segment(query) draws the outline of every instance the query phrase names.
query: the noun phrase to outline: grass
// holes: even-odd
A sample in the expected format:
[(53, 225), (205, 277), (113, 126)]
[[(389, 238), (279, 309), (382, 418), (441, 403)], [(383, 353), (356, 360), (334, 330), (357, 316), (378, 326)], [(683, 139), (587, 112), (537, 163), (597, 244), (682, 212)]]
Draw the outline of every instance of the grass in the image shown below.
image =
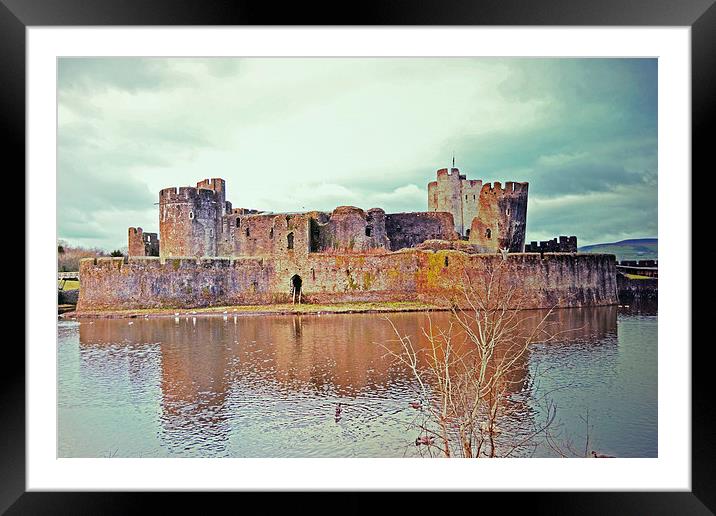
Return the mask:
[(624, 276), (629, 279), (637, 280), (648, 279), (652, 279), (651, 277), (647, 276), (639, 275), (635, 274), (631, 274), (626, 273)]
[[(66, 280), (62, 289), (63, 290), (70, 290), (79, 289), (80, 285), (79, 281), (75, 280)], [(58, 280), (58, 288), (63, 285), (62, 284), (62, 280)]]
[(109, 310), (80, 312), (76, 315), (95, 317), (118, 317), (194, 315), (239, 314), (302, 314), (335, 313), (386, 312), (419, 311), (441, 309), (439, 306), (427, 303), (409, 302), (359, 302), (335, 304), (302, 304), (298, 305), (284, 304), (223, 306), (187, 309), (167, 308), (120, 310)]

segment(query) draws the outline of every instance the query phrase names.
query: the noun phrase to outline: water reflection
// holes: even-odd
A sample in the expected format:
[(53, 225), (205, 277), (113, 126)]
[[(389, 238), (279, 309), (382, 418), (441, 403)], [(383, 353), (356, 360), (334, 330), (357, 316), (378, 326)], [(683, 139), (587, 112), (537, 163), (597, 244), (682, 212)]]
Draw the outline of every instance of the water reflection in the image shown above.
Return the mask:
[[(179, 318), (82, 320), (78, 332), (60, 330), (60, 456), (102, 456), (97, 441), (82, 434), (87, 427), (115, 437), (113, 444), (122, 456), (398, 456), (416, 454), (411, 422), (416, 412), (407, 404), (415, 398), (415, 386), (410, 371), (387, 356), (386, 348), (397, 350), (394, 331), (381, 314), (354, 314), (348, 315), (183, 317)], [(561, 332), (559, 341), (537, 346), (521, 359), (511, 386), (514, 395), (507, 410), (517, 433), (534, 422), (540, 411), (530, 401), (535, 393), (529, 391), (541, 367), (562, 367), (560, 380), (588, 391), (591, 387), (580, 377), (567, 378), (575, 364), (601, 371), (607, 381), (618, 372), (617, 308), (558, 310), (550, 319), (555, 330)], [(429, 324), (446, 326), (448, 313), (405, 313), (389, 315), (400, 333), (411, 337), (418, 348), (428, 345), (421, 330)], [(338, 423), (334, 417), (336, 403), (344, 403), (343, 415)], [(121, 436), (124, 429), (135, 438), (131, 441)], [(534, 312), (535, 321), (544, 314)]]

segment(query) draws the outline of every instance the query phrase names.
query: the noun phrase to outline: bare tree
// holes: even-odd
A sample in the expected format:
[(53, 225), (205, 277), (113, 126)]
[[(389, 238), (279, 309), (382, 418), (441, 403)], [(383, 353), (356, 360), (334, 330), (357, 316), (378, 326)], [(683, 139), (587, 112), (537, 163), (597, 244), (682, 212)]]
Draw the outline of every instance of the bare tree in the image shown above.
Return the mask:
[(453, 284), (449, 322), (438, 327), (429, 316), (427, 327), (421, 328), (426, 345), (418, 346), (388, 319), (397, 337), (397, 347), (386, 347), (388, 353), (410, 370), (416, 381), (420, 401), (412, 405), (419, 410), (415, 424), (421, 432), (415, 442), (430, 455), (469, 457), (506, 457), (535, 445), (537, 437), (549, 437), (547, 430), (555, 420), (556, 407), (549, 402), (542, 422), (534, 422), (530, 431), (518, 435), (511, 432), (504, 432), (501, 423), (513, 416), (519, 393), (528, 390), (530, 380), (526, 373), (527, 349), (533, 343), (553, 340), (559, 332), (550, 331), (549, 319), (554, 309), (543, 311), (527, 310), (526, 294), (508, 273), (503, 260), (488, 263), (480, 274), (462, 274), (462, 280)]

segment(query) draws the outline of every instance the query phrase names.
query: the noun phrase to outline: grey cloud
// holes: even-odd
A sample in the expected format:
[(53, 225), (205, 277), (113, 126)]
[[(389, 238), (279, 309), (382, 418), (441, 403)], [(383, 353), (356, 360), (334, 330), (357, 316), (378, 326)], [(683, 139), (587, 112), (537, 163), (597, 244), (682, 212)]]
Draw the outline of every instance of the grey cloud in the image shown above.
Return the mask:
[(580, 245), (622, 240), (621, 239), (653, 236), (657, 234), (658, 212), (653, 193), (649, 187), (643, 186), (622, 188), (609, 194), (583, 195), (576, 195), (544, 202), (532, 202), (528, 208), (528, 239), (551, 238), (558, 235), (578, 235)]
[[(178, 173), (184, 179), (201, 163), (196, 179), (229, 173), (230, 199), (238, 205), (269, 210), (332, 209), (338, 204), (353, 204), (365, 208), (377, 206), (390, 211), (419, 211), (427, 208), (426, 184), (435, 178), (435, 170), (447, 166), (454, 149), (460, 171), (483, 181), (530, 181), (528, 237), (545, 238), (567, 233), (578, 235), (581, 244), (656, 234), (657, 152), (657, 60), (472, 59), (306, 60), (162, 59), (106, 59), (61, 59), (59, 65), (59, 100), (67, 114), (58, 131), (58, 182), (60, 235), (116, 243), (123, 240), (127, 225), (153, 224), (156, 195), (142, 180), (160, 176), (166, 185), (174, 185)], [(411, 158), (404, 129), (387, 134), (379, 151), (357, 122), (368, 112), (380, 128), (383, 112), (374, 106), (390, 107), (396, 91), (403, 92), (399, 102), (420, 111), (435, 96), (444, 98), (446, 82), (410, 95), (416, 84), (426, 85), (436, 76), (452, 78), (448, 86), (462, 88), (475, 103), (454, 108), (479, 117), (485, 106), (519, 106), (528, 119), (480, 120), (466, 128), (461, 118), (435, 112), (435, 124), (449, 124), (451, 132), (441, 132), (426, 148), (416, 149), (423, 163)], [(314, 154), (302, 152), (307, 145), (324, 146), (327, 126), (339, 147), (349, 140), (355, 156), (331, 164), (325, 187), (316, 181)], [(405, 166), (377, 167), (398, 142), (402, 144)], [(272, 152), (283, 153), (285, 148), (299, 153), (295, 163), (272, 169)], [(258, 165), (255, 148), (260, 147), (266, 162), (264, 177), (243, 173)], [(301, 124), (311, 112), (324, 110), (323, 124)], [(245, 185), (244, 178), (278, 183), (276, 187)], [(478, 81), (480, 77), (490, 78), (490, 90)], [(134, 104), (153, 109), (147, 117)], [(289, 140), (300, 130), (299, 147)], [(237, 162), (254, 153), (240, 169)]]
[(109, 58), (59, 58), (58, 63), (58, 86), (61, 91), (78, 90), (84, 93), (99, 89), (114, 88), (134, 93), (144, 89), (158, 89), (169, 86), (175, 86), (182, 83), (190, 83), (194, 80), (188, 75), (171, 71), (168, 60), (160, 58)]

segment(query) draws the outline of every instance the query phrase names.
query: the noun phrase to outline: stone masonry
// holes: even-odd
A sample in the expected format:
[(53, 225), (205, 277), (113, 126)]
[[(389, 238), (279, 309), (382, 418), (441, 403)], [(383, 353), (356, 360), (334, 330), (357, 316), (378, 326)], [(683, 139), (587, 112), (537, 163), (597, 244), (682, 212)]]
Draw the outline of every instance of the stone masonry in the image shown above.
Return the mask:
[(366, 210), (352, 206), (340, 206), (329, 212), (275, 213), (246, 208), (234, 208), (226, 198), (226, 182), (220, 178), (204, 179), (192, 187), (168, 187), (159, 192), (159, 238), (138, 228), (129, 228), (129, 259), (88, 259), (81, 261), (79, 311), (121, 308), (193, 307), (221, 305), (288, 302), (299, 289), (304, 302), (394, 301), (419, 300), (434, 303), (447, 299), (460, 278), (481, 284), (488, 269), (501, 266), (520, 290), (529, 296), (531, 308), (616, 304), (615, 260), (612, 255), (551, 254), (524, 254), (528, 184), (514, 182), (485, 184), (480, 180), (469, 180), (454, 168), (437, 170), (437, 180), (428, 184), (428, 212), (388, 213), (378, 207)]

